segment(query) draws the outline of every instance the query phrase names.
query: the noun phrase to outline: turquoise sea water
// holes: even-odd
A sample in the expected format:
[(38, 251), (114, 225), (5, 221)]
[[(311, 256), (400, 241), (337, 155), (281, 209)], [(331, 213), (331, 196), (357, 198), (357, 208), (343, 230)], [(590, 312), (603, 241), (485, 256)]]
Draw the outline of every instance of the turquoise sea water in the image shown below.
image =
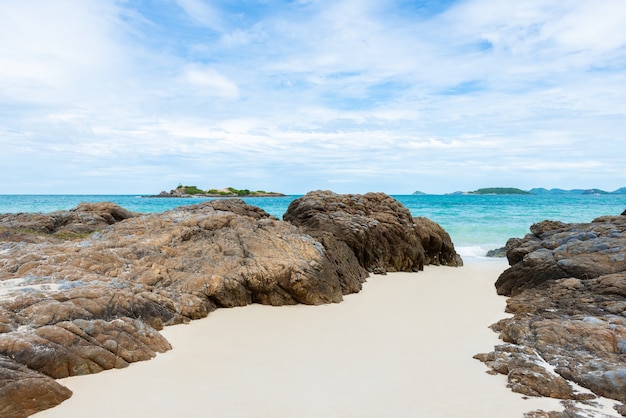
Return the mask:
[[(588, 222), (599, 216), (608, 215), (620, 215), (626, 208), (626, 195), (539, 196), (533, 195), (394, 195), (392, 196), (408, 207), (414, 216), (424, 216), (440, 224), (449, 232), (458, 251), (463, 257), (479, 257), (484, 255), (488, 250), (504, 246), (508, 238), (525, 236), (532, 224), (547, 219), (565, 222)], [(37, 212), (47, 213), (57, 210), (68, 210), (83, 202), (112, 201), (131, 211), (149, 213), (166, 211), (175, 207), (197, 203), (207, 199), (197, 198), (145, 198), (133, 195), (0, 195), (0, 213)], [(281, 219), (290, 202), (298, 196), (280, 197), (245, 198), (246, 203), (261, 207), (269, 213)]]

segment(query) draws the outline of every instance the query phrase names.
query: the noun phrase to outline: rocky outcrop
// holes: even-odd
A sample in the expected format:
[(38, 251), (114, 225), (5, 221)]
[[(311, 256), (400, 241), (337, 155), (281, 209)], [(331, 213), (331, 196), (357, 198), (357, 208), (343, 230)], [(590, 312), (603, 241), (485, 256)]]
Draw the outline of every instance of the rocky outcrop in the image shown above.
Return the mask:
[[(211, 201), (158, 214), (133, 214), (111, 203), (83, 204), (71, 211), (48, 214), (0, 215), (0, 395), (0, 414), (3, 418), (20, 416), (16, 405), (24, 404), (26, 414), (49, 407), (68, 397), (70, 393), (50, 379), (98, 372), (103, 370), (125, 367), (132, 362), (146, 360), (172, 348), (158, 332), (162, 327), (204, 317), (216, 308), (241, 306), (253, 303), (276, 305), (295, 304), (321, 304), (341, 301), (344, 294), (358, 292), (367, 276), (365, 265), (415, 270), (425, 263), (448, 263), (456, 256), (448, 235), (437, 225), (425, 219), (412, 220), (406, 209), (392, 199), (381, 195), (367, 197), (364, 214), (341, 216), (337, 209), (332, 216), (360, 227), (345, 240), (340, 239), (340, 230), (301, 228), (278, 219), (237, 199)], [(365, 253), (379, 258), (362, 265)], [(43, 389), (50, 395), (30, 403)], [(363, 248), (358, 257), (353, 248)]]
[(536, 287), (545, 281), (573, 277), (584, 280), (598, 277), (605, 274), (624, 272), (626, 268), (626, 216), (607, 217), (599, 218), (588, 224), (564, 224), (560, 222), (546, 221), (531, 226), (531, 233), (523, 239), (512, 239), (507, 242), (507, 257), (511, 267), (502, 274), (496, 283), (498, 293), (506, 296), (518, 294), (525, 289)]
[(70, 397), (72, 393), (69, 389), (57, 383), (54, 379), (32, 370), (4, 356), (0, 356), (0, 416), (7, 418), (23, 418), (57, 405)]
[(462, 265), (462, 260), (456, 253), (450, 237), (439, 225), (425, 218), (413, 218), (409, 210), (396, 200), (383, 193), (369, 193), (362, 195), (341, 195), (328, 191), (315, 191), (293, 201), (282, 219), (302, 228), (304, 232), (327, 243), (334, 241), (339, 241), (338, 245), (346, 245), (354, 254), (359, 263), (370, 272), (383, 273), (390, 271), (415, 271), (422, 270), (425, 264), (440, 264), (456, 266)]
[[(626, 216), (608, 216), (599, 218), (588, 224), (570, 224), (548, 221), (533, 225), (530, 233), (522, 239), (511, 239), (507, 244), (507, 256), (511, 267), (500, 276), (496, 283), (497, 293), (511, 297), (507, 302), (507, 312), (514, 315), (491, 326), (507, 344), (495, 347), (494, 352), (477, 356), (495, 371), (508, 375), (510, 388), (518, 392), (567, 399), (580, 399), (590, 396), (574, 388), (578, 385), (596, 394), (626, 403)], [(532, 374), (533, 379), (520, 381), (519, 374)], [(563, 382), (567, 382), (571, 389), (564, 387)]]
[(68, 211), (59, 211), (46, 214), (34, 213), (0, 214), (0, 241), (18, 241), (22, 242), (47, 241), (51, 238), (74, 238), (86, 235), (118, 222), (138, 215), (109, 202), (100, 203), (82, 203), (75, 208)]

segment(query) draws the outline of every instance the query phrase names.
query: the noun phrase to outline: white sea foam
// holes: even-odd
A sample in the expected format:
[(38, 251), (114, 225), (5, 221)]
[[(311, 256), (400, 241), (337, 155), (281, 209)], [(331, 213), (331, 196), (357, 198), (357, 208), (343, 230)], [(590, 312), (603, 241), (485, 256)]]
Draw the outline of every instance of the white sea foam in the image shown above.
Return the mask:
[(488, 250), (480, 246), (459, 246), (455, 248), (458, 254), (463, 258), (485, 258)]

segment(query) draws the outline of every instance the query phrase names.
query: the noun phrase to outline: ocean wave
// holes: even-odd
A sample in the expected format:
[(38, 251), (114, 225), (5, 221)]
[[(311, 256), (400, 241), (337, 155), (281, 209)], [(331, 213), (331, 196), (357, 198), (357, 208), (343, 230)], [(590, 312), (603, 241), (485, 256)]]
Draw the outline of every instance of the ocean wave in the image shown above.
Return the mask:
[(463, 258), (486, 258), (487, 251), (489, 251), (489, 249), (484, 248), (480, 246), (474, 245), (476, 246), (459, 246), (455, 248), (458, 254)]

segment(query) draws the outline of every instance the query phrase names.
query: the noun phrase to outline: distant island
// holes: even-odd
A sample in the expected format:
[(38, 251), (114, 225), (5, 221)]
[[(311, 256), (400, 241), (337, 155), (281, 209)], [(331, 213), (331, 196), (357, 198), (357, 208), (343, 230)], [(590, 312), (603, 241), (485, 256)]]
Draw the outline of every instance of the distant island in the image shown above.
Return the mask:
[(494, 188), (482, 188), (468, 193), (466, 194), (489, 195), (494, 195), (492, 194), (501, 195), (527, 195), (532, 193), (516, 188), (502, 188), (496, 187)]
[(157, 197), (178, 198), (201, 197), (276, 197), (285, 196), (283, 193), (267, 192), (262, 190), (254, 191), (247, 189), (238, 189), (231, 187), (219, 189), (211, 189), (203, 190), (194, 185), (192, 186), (186, 186), (179, 184), (176, 188), (169, 191), (161, 191), (158, 195), (144, 196), (145, 197)]
[[(518, 188), (506, 187), (493, 187), (489, 188), (483, 188), (472, 191), (459, 191), (451, 193), (445, 193), (449, 195), (547, 195), (616, 195), (626, 194), (626, 187), (620, 188), (614, 191), (610, 192), (595, 188), (591, 189), (572, 189), (568, 190), (555, 188), (551, 189), (541, 188), (534, 188), (527, 191)], [(417, 191), (412, 194), (415, 195), (422, 195), (426, 193)]]

